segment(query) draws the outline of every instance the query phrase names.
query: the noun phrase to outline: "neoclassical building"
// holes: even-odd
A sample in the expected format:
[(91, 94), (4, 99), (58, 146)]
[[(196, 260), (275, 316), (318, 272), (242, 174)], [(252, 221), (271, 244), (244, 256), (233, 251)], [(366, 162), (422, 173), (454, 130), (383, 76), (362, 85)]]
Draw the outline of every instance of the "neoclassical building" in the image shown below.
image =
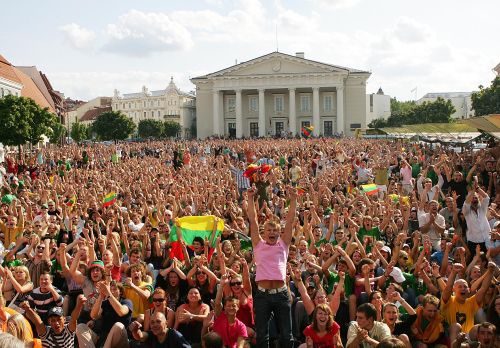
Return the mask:
[(243, 137), (270, 136), (299, 133), (302, 126), (314, 125), (314, 135), (332, 135), (336, 133), (352, 134), (352, 129), (366, 127), (366, 81), (370, 76), (370, 72), (333, 65), (305, 59), (303, 53), (298, 53), (294, 56), (278, 52), (272, 53), (202, 76), (190, 79), (196, 86), (197, 134), (200, 139), (215, 135), (229, 135), (239, 138)]
[(145, 119), (152, 119), (164, 121), (171, 121), (178, 122), (182, 128), (182, 136), (189, 136), (192, 123), (196, 116), (196, 105), (195, 101), (196, 97), (190, 93), (182, 92), (175, 84), (172, 77), (170, 82), (165, 90), (149, 91), (144, 85), (141, 92), (120, 95), (119, 91), (115, 90), (111, 105), (113, 111), (119, 111), (131, 118), (136, 124)]

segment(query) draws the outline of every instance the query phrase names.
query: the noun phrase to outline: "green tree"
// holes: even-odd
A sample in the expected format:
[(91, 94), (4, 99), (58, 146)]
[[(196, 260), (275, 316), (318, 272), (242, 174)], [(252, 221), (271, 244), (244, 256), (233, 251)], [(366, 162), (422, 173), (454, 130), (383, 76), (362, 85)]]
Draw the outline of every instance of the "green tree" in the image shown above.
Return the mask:
[(88, 127), (84, 124), (77, 121), (72, 126), (70, 135), (73, 140), (78, 143), (88, 138)]
[(61, 123), (57, 122), (51, 127), (52, 129), (52, 133), (49, 139), (51, 143), (56, 144), (61, 144), (62, 138), (64, 137), (66, 133), (66, 129)]
[(32, 99), (24, 97), (18, 97), (11, 95), (0, 99), (0, 138), (2, 143), (6, 145), (22, 145), (28, 142), (35, 144), (42, 140), (42, 135), (50, 137), (52, 134), (54, 125), (58, 123), (56, 115), (48, 111), (48, 108), (42, 108), (38, 105)]
[(136, 126), (132, 119), (119, 112), (115, 111), (111, 111), (100, 114), (92, 124), (92, 131), (96, 134), (99, 139), (107, 141), (112, 140), (123, 140), (129, 137), (135, 130)]
[(472, 98), (472, 108), (474, 109), (476, 117), (477, 116), (492, 114), (500, 114), (500, 76), (497, 76), (492, 82), (490, 87), (485, 88), (481, 84), (479, 87), (480, 91), (472, 93), (471, 100)]
[(448, 123), (452, 121), (451, 116), (456, 110), (449, 99), (445, 100), (439, 96), (436, 101), (432, 102), (425, 102), (421, 104), (416, 106), (408, 116), (408, 124), (436, 123)]
[(146, 120), (141, 120), (138, 125), (138, 132), (139, 136), (144, 138), (151, 137), (158, 138), (162, 136), (163, 130), (163, 122), (158, 120), (150, 119), (144, 119)]
[(368, 125), (368, 127), (373, 128), (382, 128), (387, 127), (388, 123), (387, 120), (383, 119), (384, 118), (380, 118), (378, 119), (372, 120)]
[(178, 122), (172, 121), (166, 121), (164, 122), (163, 135), (166, 137), (177, 137), (181, 131), (181, 126)]

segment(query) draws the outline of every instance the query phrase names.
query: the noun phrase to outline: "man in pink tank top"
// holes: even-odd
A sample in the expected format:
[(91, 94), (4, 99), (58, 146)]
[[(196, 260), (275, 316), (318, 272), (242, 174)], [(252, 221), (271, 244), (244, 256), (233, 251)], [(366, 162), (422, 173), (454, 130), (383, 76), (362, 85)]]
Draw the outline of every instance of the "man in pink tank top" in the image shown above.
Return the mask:
[(292, 237), (292, 228), (296, 212), (297, 198), (297, 191), (293, 188), (289, 188), (290, 204), (283, 232), (278, 222), (268, 220), (264, 223), (262, 236), (259, 230), (254, 197), (256, 189), (252, 188), (248, 191), (248, 216), (250, 223), (250, 230), (256, 266), (256, 282), (258, 286), (254, 299), (254, 305), (257, 341), (257, 347), (269, 348), (269, 325), (273, 314), (279, 326), (280, 338), (280, 347), (293, 347), (291, 307), (288, 289), (286, 285), (286, 270), (289, 247)]

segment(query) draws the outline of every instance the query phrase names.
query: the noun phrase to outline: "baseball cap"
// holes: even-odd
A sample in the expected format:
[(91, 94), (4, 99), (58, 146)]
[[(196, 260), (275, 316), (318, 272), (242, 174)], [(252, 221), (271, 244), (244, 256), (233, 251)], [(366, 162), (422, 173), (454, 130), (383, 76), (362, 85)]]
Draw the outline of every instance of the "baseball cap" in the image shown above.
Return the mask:
[(56, 316), (61, 317), (65, 316), (64, 315), (62, 307), (57, 307), (57, 306), (49, 309), (47, 317)]
[(390, 254), (391, 254), (391, 248), (389, 246), (385, 245), (381, 248), (381, 251), (384, 251)]
[(405, 281), (405, 277), (404, 277), (402, 272), (400, 268), (396, 267), (395, 266), (390, 274), (397, 283), (402, 283)]

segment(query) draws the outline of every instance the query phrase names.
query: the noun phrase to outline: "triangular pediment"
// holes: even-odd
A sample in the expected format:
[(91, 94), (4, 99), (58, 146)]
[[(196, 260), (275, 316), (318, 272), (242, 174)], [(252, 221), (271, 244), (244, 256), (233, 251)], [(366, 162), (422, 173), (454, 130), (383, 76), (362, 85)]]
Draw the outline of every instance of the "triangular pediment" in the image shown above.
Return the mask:
[(206, 75), (208, 78), (212, 78), (236, 76), (268, 75), (281, 74), (304, 74), (327, 73), (348, 74), (350, 69), (341, 67), (318, 62), (277, 52), (275, 52), (238, 64), (222, 70)]

